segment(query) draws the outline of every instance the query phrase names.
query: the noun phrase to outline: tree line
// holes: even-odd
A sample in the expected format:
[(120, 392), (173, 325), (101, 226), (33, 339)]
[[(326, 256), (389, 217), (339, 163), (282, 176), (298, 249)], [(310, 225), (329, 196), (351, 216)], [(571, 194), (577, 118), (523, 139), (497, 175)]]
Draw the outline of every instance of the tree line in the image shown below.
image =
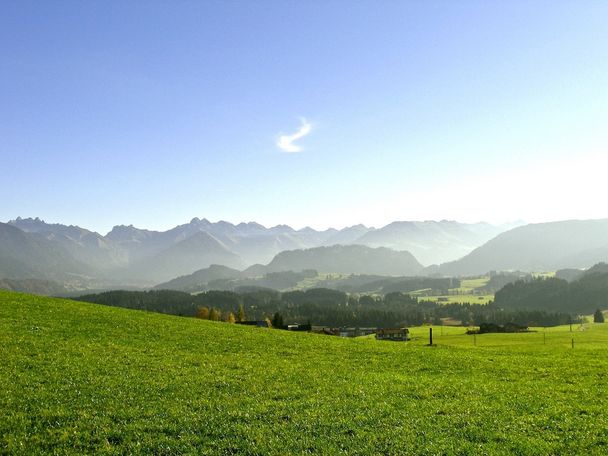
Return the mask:
[(146, 291), (112, 291), (79, 297), (78, 300), (115, 306), (223, 321), (262, 320), (280, 318), (281, 324), (300, 323), (310, 323), (314, 325), (336, 327), (346, 326), (359, 327), (388, 327), (420, 325), (425, 323), (442, 324), (447, 318), (465, 325), (478, 325), (485, 322), (500, 324), (511, 323), (529, 326), (551, 326), (569, 323), (573, 317), (569, 312), (556, 312), (544, 309), (503, 308), (495, 302), (485, 305), (481, 304), (459, 303), (442, 304), (413, 297), (406, 293), (395, 292), (380, 296), (348, 294), (337, 290), (318, 288), (301, 291), (279, 292), (271, 289), (249, 288), (236, 291), (209, 291), (195, 295), (177, 291), (162, 290)]
[(497, 306), (506, 310), (532, 310), (588, 314), (592, 313), (598, 309), (608, 309), (608, 272), (595, 272), (590, 270), (577, 280), (570, 282), (557, 278), (538, 278), (527, 280), (520, 280), (506, 285), (500, 290), (496, 292), (494, 301)]

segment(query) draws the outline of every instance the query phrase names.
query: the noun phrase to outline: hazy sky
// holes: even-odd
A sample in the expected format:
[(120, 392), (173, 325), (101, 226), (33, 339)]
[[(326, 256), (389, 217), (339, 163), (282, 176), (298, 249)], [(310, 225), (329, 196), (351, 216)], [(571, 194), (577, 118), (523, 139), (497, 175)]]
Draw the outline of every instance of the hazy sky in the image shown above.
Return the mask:
[(361, 223), (378, 226), (393, 220), (442, 219), (501, 222), (518, 219), (530, 221), (607, 217), (608, 121), (608, 2), (602, 1), (284, 1), (73, 1), (0, 1), (0, 220), (36, 215), (49, 221), (77, 224), (104, 232), (116, 223), (164, 229), (198, 216), (235, 222), (255, 220), (266, 225), (282, 223), (320, 228)]

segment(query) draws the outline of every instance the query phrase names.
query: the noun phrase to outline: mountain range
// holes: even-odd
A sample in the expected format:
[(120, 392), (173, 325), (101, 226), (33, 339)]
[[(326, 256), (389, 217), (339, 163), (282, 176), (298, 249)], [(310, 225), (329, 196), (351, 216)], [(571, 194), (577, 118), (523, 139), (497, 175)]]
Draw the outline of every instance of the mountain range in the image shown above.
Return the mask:
[[(46, 279), (71, 284), (75, 287), (100, 287), (112, 285), (148, 286), (216, 264), (239, 269), (243, 269), (254, 264), (269, 264), (269, 271), (280, 266), (283, 257), (274, 258), (282, 252), (340, 245), (359, 245), (376, 248), (380, 247), (420, 255), (426, 261), (447, 261), (478, 246), (506, 228), (483, 224), (465, 224), (449, 221), (395, 222), (378, 229), (357, 225), (338, 230), (330, 229), (320, 231), (307, 227), (299, 230), (283, 225), (267, 228), (255, 222), (234, 224), (223, 221), (213, 223), (205, 219), (194, 218), (190, 222), (162, 232), (122, 225), (116, 226), (105, 236), (78, 226), (46, 223), (38, 218), (19, 218), (0, 224), (0, 278), (19, 279)], [(391, 274), (391, 266), (373, 269), (370, 265), (366, 270)], [(383, 254), (388, 265), (396, 254), (385, 250)], [(340, 271), (349, 271), (348, 265), (339, 266)], [(409, 270), (422, 270), (415, 258), (416, 268)], [(357, 262), (351, 257), (349, 263), (353, 265)], [(325, 250), (318, 250), (315, 255), (320, 255)], [(362, 268), (350, 268), (354, 273)]]
[(0, 225), (0, 279), (34, 279), (54, 281), (69, 290), (126, 287), (148, 287), (199, 271), (215, 264), (259, 277), (269, 273), (310, 269), (326, 272), (396, 276), (417, 275), (461, 276), (484, 274), (491, 270), (544, 271), (571, 268), (583, 269), (608, 258), (608, 220), (576, 220), (524, 225), (513, 228), (482, 223), (466, 224), (450, 221), (395, 222), (378, 229), (357, 225), (340, 230), (332, 229), (320, 231), (308, 227), (299, 230), (283, 225), (267, 228), (254, 222), (234, 224), (222, 221), (213, 223), (205, 219), (194, 218), (190, 222), (162, 232), (121, 225), (115, 226), (106, 236), (80, 227), (46, 223), (38, 218), (18, 219)]
[[(263, 286), (271, 288), (288, 288), (307, 277), (316, 277), (318, 273), (328, 273), (391, 276), (416, 276), (422, 274), (424, 268), (410, 252), (396, 251), (382, 247), (374, 248), (358, 245), (336, 245), (312, 248), (284, 251), (276, 255), (268, 265), (256, 264), (242, 271), (215, 264), (156, 286), (155, 289), (167, 289), (191, 291), (199, 291), (209, 284), (236, 279), (262, 279), (239, 283), (243, 285)], [(271, 286), (271, 283), (289, 283), (284, 287)]]
[(466, 224), (447, 220), (440, 221), (400, 221), (391, 223), (382, 228), (375, 230), (368, 230), (359, 237), (351, 242), (372, 247), (384, 247), (400, 251), (409, 251), (424, 265), (438, 264), (459, 259), (495, 236), (517, 225), (517, 223), (496, 226), (485, 223)]

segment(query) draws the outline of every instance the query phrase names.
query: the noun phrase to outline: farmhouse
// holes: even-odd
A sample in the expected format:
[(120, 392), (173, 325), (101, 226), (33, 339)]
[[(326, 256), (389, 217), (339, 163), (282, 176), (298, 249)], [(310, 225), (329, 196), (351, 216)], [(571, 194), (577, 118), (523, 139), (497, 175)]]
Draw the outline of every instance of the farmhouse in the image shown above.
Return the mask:
[(344, 328), (340, 328), (337, 330), (340, 337), (358, 337), (373, 334), (376, 332), (376, 328), (361, 328), (357, 327), (355, 328), (349, 327)]
[(376, 332), (376, 328), (365, 328), (353, 327), (331, 328), (324, 327), (318, 326), (312, 326), (312, 332), (321, 334), (332, 335), (342, 337), (358, 337), (373, 334)]
[(410, 340), (409, 331), (407, 328), (386, 328), (384, 329), (378, 329), (376, 333), (376, 339), (379, 340), (404, 341)]

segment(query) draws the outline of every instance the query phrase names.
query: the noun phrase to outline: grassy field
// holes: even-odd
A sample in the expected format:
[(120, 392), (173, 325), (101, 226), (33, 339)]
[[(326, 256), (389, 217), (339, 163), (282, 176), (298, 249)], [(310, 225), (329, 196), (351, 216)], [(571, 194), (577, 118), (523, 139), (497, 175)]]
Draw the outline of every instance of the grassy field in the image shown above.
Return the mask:
[(548, 278), (555, 277), (556, 273), (555, 271), (551, 271), (549, 272), (543, 272), (533, 273), (532, 275), (537, 278)]
[(482, 293), (476, 290), (484, 287), (489, 282), (489, 277), (485, 276), (481, 277), (462, 280), (459, 288), (453, 288), (449, 290), (449, 294), (445, 295), (428, 295), (427, 297), (428, 290), (418, 290), (420, 291), (409, 293), (413, 296), (417, 296), (422, 300), (446, 303), (462, 303), (485, 304), (494, 299), (494, 294)]
[(483, 276), (483, 277), (464, 279), (461, 280), (460, 288), (452, 289), (452, 291), (458, 291), (462, 293), (471, 293), (473, 290), (484, 287), (488, 283), (490, 279), (488, 276)]
[(312, 288), (318, 287), (321, 282), (326, 280), (330, 280), (343, 279), (349, 277), (349, 274), (331, 273), (318, 273), (316, 277), (308, 278), (301, 281), (294, 287), (289, 290), (304, 290)]
[(466, 336), (463, 328), (434, 328), (436, 347), (425, 346), (428, 328), (413, 328), (414, 341), (406, 343), (379, 342), (371, 338), (351, 339), (246, 327), (11, 293), (0, 293), (0, 453), (15, 454), (357, 454), (608, 454), (608, 421), (606, 383), (608, 376), (608, 325), (587, 324), (570, 333), (567, 326), (529, 334)]
[(487, 304), (489, 301), (494, 299), (494, 294), (474, 294), (442, 295), (430, 295), (432, 296), (418, 295), (412, 292), (412, 296), (418, 296), (419, 300), (424, 300), (436, 302), (440, 302), (445, 304), (452, 303), (460, 303), (483, 304)]

